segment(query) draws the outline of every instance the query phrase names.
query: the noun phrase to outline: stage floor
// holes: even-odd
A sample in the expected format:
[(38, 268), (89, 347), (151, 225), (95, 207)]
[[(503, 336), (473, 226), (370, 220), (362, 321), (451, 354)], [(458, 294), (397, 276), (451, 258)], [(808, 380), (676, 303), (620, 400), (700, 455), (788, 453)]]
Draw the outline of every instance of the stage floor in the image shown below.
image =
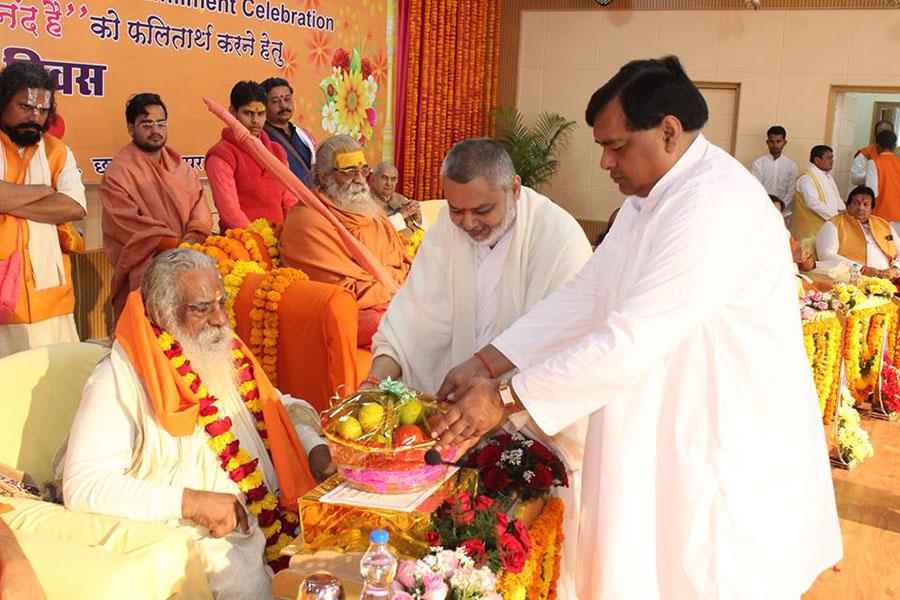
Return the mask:
[(875, 456), (853, 471), (832, 470), (844, 545), (844, 558), (837, 566), (837, 570), (829, 570), (820, 575), (803, 600), (876, 600), (900, 598), (900, 569), (897, 562), (900, 557), (900, 422), (888, 422), (864, 418), (863, 427), (868, 431), (875, 449)]

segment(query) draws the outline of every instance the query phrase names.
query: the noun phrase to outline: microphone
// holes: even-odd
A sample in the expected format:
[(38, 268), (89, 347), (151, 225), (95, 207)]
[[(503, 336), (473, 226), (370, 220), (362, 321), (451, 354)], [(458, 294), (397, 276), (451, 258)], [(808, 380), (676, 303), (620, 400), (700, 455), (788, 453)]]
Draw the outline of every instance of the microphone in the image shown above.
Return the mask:
[(424, 459), (427, 464), (434, 466), (444, 464), (449, 466), (464, 467), (466, 462), (462, 459), (454, 462), (444, 460), (441, 455), (435, 448), (427, 450), (424, 456)]

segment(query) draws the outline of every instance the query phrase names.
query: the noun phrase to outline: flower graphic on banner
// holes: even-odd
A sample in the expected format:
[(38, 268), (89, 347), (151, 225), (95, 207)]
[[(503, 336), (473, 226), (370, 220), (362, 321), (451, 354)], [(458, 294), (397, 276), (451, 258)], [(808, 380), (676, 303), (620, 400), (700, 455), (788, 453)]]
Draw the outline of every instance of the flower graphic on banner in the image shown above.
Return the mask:
[(309, 50), (308, 61), (313, 64), (319, 69), (323, 68), (328, 64), (331, 53), (331, 49), (329, 43), (329, 34), (322, 31), (315, 31), (306, 45)]
[(377, 122), (377, 115), (375, 108), (378, 86), (373, 75), (372, 62), (367, 58), (361, 58), (359, 50), (355, 47), (351, 52), (339, 47), (332, 57), (332, 72), (320, 82), (320, 87), (326, 97), (321, 109), (322, 120), (321, 125), (325, 131), (335, 134), (345, 134), (354, 137), (364, 144), (373, 137), (373, 129)]
[(373, 56), (371, 62), (372, 74), (375, 80), (380, 85), (384, 85), (385, 81), (386, 83), (388, 68), (387, 60), (384, 49), (377, 54)]
[(284, 47), (283, 57), (284, 65), (279, 70), (282, 76), (283, 77), (290, 80), (296, 72), (297, 66), (297, 54), (289, 47)]

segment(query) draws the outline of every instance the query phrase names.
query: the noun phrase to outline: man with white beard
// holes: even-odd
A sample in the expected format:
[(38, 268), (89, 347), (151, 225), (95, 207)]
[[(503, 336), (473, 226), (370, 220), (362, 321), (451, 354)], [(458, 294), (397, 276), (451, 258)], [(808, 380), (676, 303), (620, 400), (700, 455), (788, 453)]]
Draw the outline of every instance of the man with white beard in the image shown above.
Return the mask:
[(304, 402), (280, 396), (248, 349), (229, 327), (225, 308), (226, 294), (213, 260), (188, 248), (160, 252), (144, 275), (142, 290), (132, 291), (116, 327), (116, 342), (89, 379), (71, 431), (65, 460), (63, 490), (68, 509), (160, 522), (185, 530), (198, 543), (210, 588), (216, 598), (271, 598), (271, 572), (287, 565), (278, 552), (297, 532), (297, 499), (334, 471), (328, 449), (314, 428), (315, 411)]
[[(386, 377), (401, 379), (414, 388), (435, 395), (449, 370), (470, 358), (546, 296), (558, 289), (585, 265), (591, 256), (591, 247), (580, 225), (570, 214), (544, 196), (523, 185), (505, 148), (487, 138), (462, 140), (450, 150), (441, 167), (442, 184), (448, 204), (424, 240), (407, 281), (394, 298), (374, 338), (372, 368), (363, 385), (374, 386)], [(558, 451), (570, 471), (570, 487), (559, 492), (565, 504), (566, 541), (563, 550), (559, 598), (573, 598), (581, 463), (587, 426), (586, 418), (549, 439), (523, 414), (512, 417), (506, 427), (523, 427), (528, 435), (538, 438)]]
[[(410, 267), (410, 260), (404, 244), (382, 209), (372, 197), (366, 179), (370, 172), (362, 146), (350, 136), (340, 135), (325, 139), (318, 147), (313, 173), (316, 194), (331, 212), (372, 254), (398, 284), (403, 284)], [(353, 257), (334, 226), (315, 209), (298, 204), (287, 215), (280, 240), (281, 255), (285, 265), (303, 270), (312, 280), (344, 286), (355, 294), (359, 308), (358, 345), (368, 347), (394, 292), (379, 281)]]

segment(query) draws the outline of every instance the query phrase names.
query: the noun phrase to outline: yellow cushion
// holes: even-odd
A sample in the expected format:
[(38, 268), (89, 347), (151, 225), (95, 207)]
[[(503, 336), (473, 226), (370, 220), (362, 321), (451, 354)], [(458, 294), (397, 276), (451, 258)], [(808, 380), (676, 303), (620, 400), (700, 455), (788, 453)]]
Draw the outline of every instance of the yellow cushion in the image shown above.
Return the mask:
[(447, 205), (447, 200), (442, 199), (420, 201), (420, 208), (424, 221), (424, 229), (426, 230), (435, 224), (439, 216), (442, 209)]
[(175, 595), (185, 598), (212, 598), (196, 543), (185, 532), (162, 524), (133, 521), (105, 515), (75, 513), (55, 504), (21, 499), (4, 499), (14, 510), (1, 516), (14, 531), (49, 598), (81, 599), (128, 598), (165, 599)]
[(0, 359), (0, 379), (4, 387), (0, 403), (0, 462), (30, 473), (39, 485), (52, 478), (52, 459), (67, 435), (81, 398), (82, 390), (88, 377), (107, 349), (99, 345), (86, 343), (66, 343), (24, 351)]

